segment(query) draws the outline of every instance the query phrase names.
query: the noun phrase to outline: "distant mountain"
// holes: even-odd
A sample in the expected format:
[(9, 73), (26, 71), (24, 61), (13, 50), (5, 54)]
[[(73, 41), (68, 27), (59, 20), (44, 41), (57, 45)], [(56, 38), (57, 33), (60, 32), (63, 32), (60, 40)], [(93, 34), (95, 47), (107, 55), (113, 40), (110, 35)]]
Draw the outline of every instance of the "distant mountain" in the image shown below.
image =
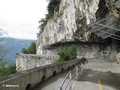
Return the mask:
[(28, 48), (26, 47), (30, 46), (31, 42), (34, 42), (36, 40), (32, 40), (20, 39), (8, 38), (4, 38), (2, 42), (0, 42), (0, 45), (6, 47), (4, 48), (9, 50), (9, 51), (7, 55), (5, 57), (6, 60), (11, 60), (9, 61), (15, 62), (16, 53), (20, 53), (23, 47), (24, 48)]
[(0, 28), (0, 37), (3, 37), (8, 35), (8, 34), (5, 30)]

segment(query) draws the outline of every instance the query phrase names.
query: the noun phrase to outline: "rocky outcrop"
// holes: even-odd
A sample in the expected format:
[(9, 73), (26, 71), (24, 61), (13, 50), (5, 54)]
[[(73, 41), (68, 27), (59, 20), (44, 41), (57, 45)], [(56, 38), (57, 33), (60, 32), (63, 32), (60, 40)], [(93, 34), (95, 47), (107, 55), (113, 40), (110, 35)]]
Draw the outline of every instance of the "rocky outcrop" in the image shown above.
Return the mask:
[(58, 43), (68, 42), (73, 41), (76, 39), (80, 39), (79, 40), (84, 42), (89, 40), (91, 32), (86, 29), (86, 25), (87, 25), (95, 21), (96, 19), (95, 14), (98, 8), (99, 0), (93, 0), (89, 1), (85, 0), (61, 0), (61, 2), (59, 8), (59, 12), (55, 12), (54, 17), (54, 18), (49, 20), (47, 23), (46, 28), (45, 26), (44, 30), (42, 34), (41, 33), (37, 40), (37, 54), (42, 54), (43, 45), (44, 46), (46, 46)]
[[(59, 5), (59, 10), (58, 12), (54, 12), (54, 18), (49, 19), (46, 26), (44, 29), (43, 33), (38, 36), (37, 43), (37, 55), (42, 55), (47, 54), (46, 51), (45, 47), (55, 44), (62, 43), (78, 41), (85, 43), (83, 42), (89, 42), (89, 43), (93, 42), (98, 43), (105, 41), (95, 35), (91, 33), (92, 28), (90, 29), (87, 28), (87, 25), (103, 18), (104, 18), (110, 14), (111, 13), (110, 9), (111, 11), (113, 4), (110, 4), (114, 2), (114, 7), (118, 2), (119, 4), (120, 0), (119, 2), (115, 0), (61, 0), (60, 7)], [(119, 10), (120, 8), (120, 6), (115, 6), (116, 10)], [(107, 23), (109, 23), (113, 22), (109, 20), (105, 22)], [(119, 16), (114, 15), (117, 17)], [(115, 11), (116, 13), (118, 12), (116, 11)], [(113, 18), (112, 20), (114, 20)]]
[(37, 54), (42, 54), (44, 50), (43, 50), (45, 45), (46, 46), (58, 43), (59, 43), (74, 41), (76, 37), (77, 38), (82, 41), (88, 41), (90, 36), (90, 31), (87, 31), (86, 26), (88, 24), (95, 21), (96, 20), (95, 16), (95, 12), (96, 12), (98, 8), (99, 0), (93, 1), (95, 0), (91, 0), (90, 2), (86, 0), (61, 0), (61, 2), (59, 8), (59, 12), (55, 12), (54, 17), (54, 18), (49, 20), (47, 23), (46, 27), (44, 29), (43, 33), (38, 37), (37, 42)]
[(118, 0), (106, 0), (106, 5), (111, 12), (119, 19), (120, 19), (120, 1)]

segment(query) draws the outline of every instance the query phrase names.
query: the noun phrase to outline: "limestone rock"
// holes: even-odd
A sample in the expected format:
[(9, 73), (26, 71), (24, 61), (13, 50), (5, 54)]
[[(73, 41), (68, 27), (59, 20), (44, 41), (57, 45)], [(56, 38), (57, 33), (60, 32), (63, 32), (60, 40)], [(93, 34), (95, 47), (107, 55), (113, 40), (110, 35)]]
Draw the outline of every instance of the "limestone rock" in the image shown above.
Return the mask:
[(49, 20), (48, 21), (46, 27), (44, 29), (43, 33), (38, 36), (37, 43), (37, 54), (44, 54), (44, 47), (50, 45), (58, 43), (61, 43), (75, 41), (77, 39), (81, 41), (85, 42), (89, 40), (90, 40), (91, 31), (88, 31), (86, 25), (87, 25), (95, 21), (96, 21), (96, 19), (95, 14), (98, 8), (99, 0), (67, 0), (61, 0), (60, 6), (59, 7), (59, 11), (54, 14), (54, 18)]
[[(96, 21), (106, 17), (111, 14), (111, 12), (118, 18), (119, 18), (120, 8), (120, 1), (118, 0), (61, 0), (59, 7), (59, 11), (54, 13), (54, 18), (52, 18), (49, 20), (48, 20), (47, 24), (44, 29), (43, 33), (42, 33), (38, 36), (37, 43), (37, 55), (39, 55), (50, 54), (45, 52), (47, 52), (47, 48), (46, 50), (45, 47), (53, 45), (53, 44), (64, 43), (77, 41), (84, 42), (92, 42), (99, 43), (103, 41), (99, 37), (92, 34), (91, 35), (91, 30), (93, 29), (89, 29), (88, 30), (87, 25), (92, 23)], [(108, 20), (104, 22), (104, 23), (108, 24), (112, 22), (113, 22), (114, 18), (111, 18), (111, 20)], [(114, 10), (114, 12), (112, 8), (116, 9)], [(119, 25), (117, 22), (116, 25)]]
[(110, 9), (112, 13), (119, 19), (120, 19), (120, 1), (118, 0), (106, 0), (106, 5), (109, 9), (109, 11)]
[[(120, 12), (120, 1), (118, 0), (61, 0), (59, 7), (59, 11), (54, 13), (54, 18), (48, 20), (47, 24), (44, 29), (43, 33), (41, 34), (40, 35), (37, 40), (37, 54), (40, 55), (47, 54), (46, 51), (45, 47), (55, 44), (60, 43), (72, 42), (78, 40), (76, 41), (85, 42), (92, 42), (99, 43), (103, 41), (98, 37), (92, 34), (91, 35), (91, 30), (88, 29), (87, 26), (89, 24), (106, 17), (107, 16), (112, 13), (118, 18), (119, 18)], [(103, 23), (108, 23), (108, 24), (113, 21), (108, 20)], [(110, 19), (113, 20), (115, 19)]]

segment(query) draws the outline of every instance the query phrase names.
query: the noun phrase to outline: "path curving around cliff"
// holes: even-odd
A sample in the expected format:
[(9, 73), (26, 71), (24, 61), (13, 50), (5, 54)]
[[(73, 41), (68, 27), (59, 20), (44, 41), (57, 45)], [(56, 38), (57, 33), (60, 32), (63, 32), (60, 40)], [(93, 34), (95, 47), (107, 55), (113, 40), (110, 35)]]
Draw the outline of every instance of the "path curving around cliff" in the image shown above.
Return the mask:
[(103, 61), (96, 61), (95, 64), (91, 65), (90, 68), (88, 68), (84, 74), (80, 76), (79, 77), (78, 81), (75, 81), (74, 85), (73, 90), (120, 90), (120, 65), (118, 64), (114, 61), (108, 60), (103, 60), (105, 61), (101, 60)]

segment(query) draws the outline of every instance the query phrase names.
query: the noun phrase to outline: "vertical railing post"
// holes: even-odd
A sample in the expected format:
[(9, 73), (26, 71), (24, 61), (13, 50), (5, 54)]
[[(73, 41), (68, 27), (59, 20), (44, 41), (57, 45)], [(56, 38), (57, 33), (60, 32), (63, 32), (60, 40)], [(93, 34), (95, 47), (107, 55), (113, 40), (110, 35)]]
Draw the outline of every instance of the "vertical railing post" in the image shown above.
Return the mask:
[(71, 84), (72, 75), (70, 71), (69, 78), (70, 81), (69, 86), (69, 90), (72, 90), (72, 82)]
[(86, 64), (86, 70), (88, 67), (88, 59), (86, 62), (87, 66)]
[(76, 79), (78, 76), (78, 65), (77, 65), (75, 70), (76, 72)]
[(85, 60), (84, 69), (86, 69), (86, 62)]
[(60, 86), (58, 90), (62, 90), (62, 86)]
[(88, 66), (90, 66), (90, 60), (89, 58)]
[(81, 64), (81, 75), (83, 72), (83, 64)]

